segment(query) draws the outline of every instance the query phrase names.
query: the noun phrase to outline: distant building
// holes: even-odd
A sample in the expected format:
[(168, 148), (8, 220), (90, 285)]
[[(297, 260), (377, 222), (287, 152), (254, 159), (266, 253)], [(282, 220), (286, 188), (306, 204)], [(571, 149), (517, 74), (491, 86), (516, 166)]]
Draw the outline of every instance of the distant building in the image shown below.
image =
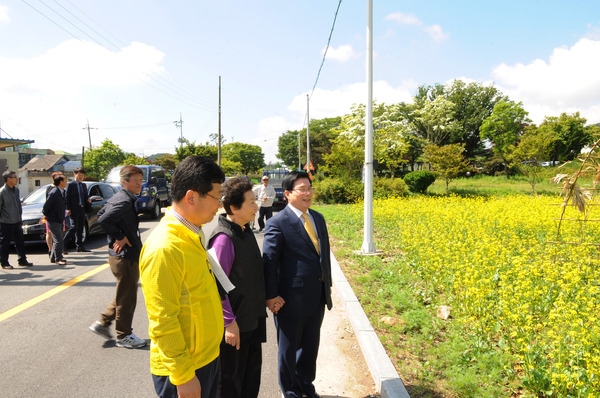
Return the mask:
[(53, 172), (60, 171), (64, 173), (68, 177), (72, 176), (73, 170), (77, 166), (69, 165), (70, 170), (65, 168), (66, 164), (75, 162), (70, 162), (67, 156), (59, 154), (39, 156), (32, 159), (22, 167), (18, 169), (17, 175), (19, 180), (18, 184), (21, 198), (25, 197), (30, 193), (42, 186), (53, 182), (51, 176)]

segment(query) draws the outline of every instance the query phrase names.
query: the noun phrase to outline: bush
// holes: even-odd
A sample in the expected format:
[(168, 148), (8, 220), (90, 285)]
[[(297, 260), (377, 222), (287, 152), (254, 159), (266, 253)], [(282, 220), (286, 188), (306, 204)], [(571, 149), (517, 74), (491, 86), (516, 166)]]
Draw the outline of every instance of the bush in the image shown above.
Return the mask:
[(314, 199), (318, 202), (328, 204), (346, 204), (355, 203), (361, 200), (363, 196), (363, 185), (360, 181), (356, 180), (336, 178), (325, 178), (314, 181), (315, 192)]
[(395, 197), (407, 196), (409, 192), (408, 186), (405, 181), (400, 178), (377, 178), (374, 180), (373, 195), (373, 199), (383, 199)]
[(432, 172), (424, 170), (407, 173), (404, 177), (404, 181), (408, 187), (411, 192), (418, 193), (425, 193), (429, 186), (435, 182), (436, 178), (435, 174)]

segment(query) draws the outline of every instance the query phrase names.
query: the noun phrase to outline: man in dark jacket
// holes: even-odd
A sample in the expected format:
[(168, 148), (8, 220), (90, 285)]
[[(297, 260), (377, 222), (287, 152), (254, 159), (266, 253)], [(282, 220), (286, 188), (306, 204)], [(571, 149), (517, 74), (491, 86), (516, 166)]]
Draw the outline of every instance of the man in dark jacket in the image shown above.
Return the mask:
[(60, 265), (66, 265), (67, 263), (63, 257), (63, 250), (64, 246), (63, 231), (66, 209), (65, 190), (67, 185), (66, 178), (61, 172), (56, 172), (51, 175), (55, 186), (49, 193), (46, 201), (43, 206), (43, 213), (46, 218), (46, 222), (48, 226), (48, 230), (52, 237), (52, 248), (50, 254), (50, 262)]
[(71, 227), (67, 233), (64, 240), (65, 244), (68, 245), (75, 243), (77, 252), (89, 252), (90, 250), (86, 249), (83, 244), (83, 230), (85, 227), (85, 214), (91, 211), (91, 200), (88, 196), (87, 186), (82, 182), (85, 176), (85, 172), (83, 168), (76, 168), (74, 171), (74, 180), (67, 184), (66, 195), (66, 205), (69, 212), (70, 222)]
[(133, 348), (140, 348), (146, 346), (146, 341), (136, 336), (132, 331), (132, 323), (137, 301), (137, 288), (139, 276), (139, 258), (142, 245), (139, 230), (139, 223), (135, 203), (137, 199), (136, 195), (140, 193), (143, 181), (143, 171), (137, 167), (128, 165), (121, 168), (120, 175), (122, 189), (107, 201), (106, 205), (98, 212), (98, 221), (107, 234), (110, 268), (117, 280), (116, 293), (115, 299), (109, 304), (96, 322), (89, 327), (93, 332), (108, 339), (112, 338), (109, 329), (110, 324), (114, 321), (117, 338), (116, 346), (120, 347)]
[(0, 264), (3, 269), (14, 269), (8, 262), (11, 241), (14, 241), (18, 257), (18, 264), (25, 267), (34, 265), (27, 260), (24, 247), (24, 239), (22, 227), (22, 208), (19, 196), (19, 190), (17, 186), (18, 180), (16, 172), (9, 170), (1, 174), (5, 184), (0, 188)]

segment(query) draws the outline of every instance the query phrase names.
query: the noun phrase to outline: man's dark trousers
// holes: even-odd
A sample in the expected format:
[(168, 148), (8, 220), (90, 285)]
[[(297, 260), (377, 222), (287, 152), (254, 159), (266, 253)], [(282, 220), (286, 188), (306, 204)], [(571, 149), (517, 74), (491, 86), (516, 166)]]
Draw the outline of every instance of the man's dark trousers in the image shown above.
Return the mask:
[(273, 210), (272, 206), (266, 207), (262, 207), (262, 205), (259, 209), (259, 215), (258, 219), (259, 227), (262, 231), (264, 229), (266, 220), (270, 219), (271, 218), (273, 214)]
[(14, 241), (18, 257), (18, 262), (26, 261), (26, 256), (24, 246), (24, 239), (22, 227), (22, 221), (17, 223), (0, 223), (0, 262), (3, 266), (9, 264), (9, 254), (11, 241)]
[(83, 232), (85, 225), (85, 212), (83, 208), (75, 214), (71, 213), (70, 220), (71, 227), (67, 233), (64, 240), (65, 246), (69, 245), (74, 242), (77, 248), (83, 248)]

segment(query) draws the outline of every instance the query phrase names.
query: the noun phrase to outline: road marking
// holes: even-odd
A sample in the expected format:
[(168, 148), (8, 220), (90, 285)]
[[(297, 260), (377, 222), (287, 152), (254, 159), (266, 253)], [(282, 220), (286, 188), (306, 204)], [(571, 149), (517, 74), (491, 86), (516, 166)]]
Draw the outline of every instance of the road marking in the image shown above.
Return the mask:
[(27, 301), (1, 314), (0, 315), (0, 322), (1, 322), (33, 306), (51, 297), (76, 284), (108, 268), (110, 264), (106, 263), (100, 266), (66, 282), (61, 285), (54, 288), (49, 291)]

